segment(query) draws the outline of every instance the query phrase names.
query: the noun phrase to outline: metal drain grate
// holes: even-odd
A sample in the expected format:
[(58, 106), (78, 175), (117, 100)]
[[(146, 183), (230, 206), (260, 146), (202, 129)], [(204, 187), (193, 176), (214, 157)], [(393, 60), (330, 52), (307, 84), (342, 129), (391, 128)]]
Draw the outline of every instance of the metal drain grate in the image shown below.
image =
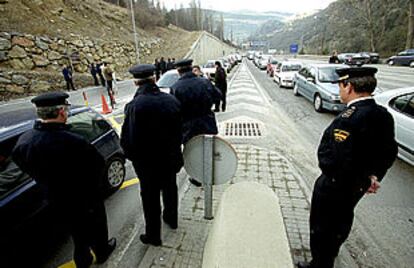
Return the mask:
[(262, 132), (259, 123), (245, 122), (227, 122), (226, 124), (225, 122), (224, 134), (225, 136), (240, 137), (253, 137), (262, 136)]

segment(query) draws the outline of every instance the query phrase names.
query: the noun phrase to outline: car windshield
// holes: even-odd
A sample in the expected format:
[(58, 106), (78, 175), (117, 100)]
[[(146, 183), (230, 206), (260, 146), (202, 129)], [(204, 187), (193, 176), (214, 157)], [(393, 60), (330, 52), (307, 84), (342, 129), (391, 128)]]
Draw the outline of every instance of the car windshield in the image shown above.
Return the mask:
[(215, 63), (214, 62), (210, 62), (206, 64), (205, 67), (206, 68), (214, 68), (215, 67)]
[(173, 73), (167, 73), (162, 76), (157, 82), (157, 85), (161, 88), (170, 88), (179, 78), (179, 74), (175, 72), (171, 72)]
[(288, 65), (284, 65), (282, 68), (283, 73), (284, 72), (293, 71), (299, 71), (301, 69), (301, 65), (299, 64), (292, 64)]
[(274, 60), (270, 63), (273, 64), (278, 64), (278, 61)]
[(318, 78), (320, 82), (325, 83), (336, 81), (340, 78), (339, 77), (335, 70), (337, 68), (330, 67), (327, 67), (323, 68), (319, 68), (319, 71)]

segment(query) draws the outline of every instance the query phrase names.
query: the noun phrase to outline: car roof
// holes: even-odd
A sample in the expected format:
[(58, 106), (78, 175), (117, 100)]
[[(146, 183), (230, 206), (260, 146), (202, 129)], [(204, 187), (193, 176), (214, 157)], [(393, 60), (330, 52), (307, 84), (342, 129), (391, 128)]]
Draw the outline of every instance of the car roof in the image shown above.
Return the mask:
[(414, 93), (414, 87), (408, 87), (404, 88), (398, 88), (390, 90), (385, 91), (380, 93), (373, 97), (377, 98), (380, 98), (391, 99), (397, 96), (413, 93)]
[[(22, 109), (0, 113), (0, 140), (6, 137), (20, 133), (32, 127), (34, 122), (37, 118), (36, 111), (34, 107), (30, 107)], [(71, 105), (71, 115), (75, 115), (88, 110), (92, 110), (91, 108), (77, 105)]]
[(335, 68), (350, 68), (350, 66), (343, 64), (331, 64), (325, 63), (321, 63), (319, 64), (308, 64), (307, 66), (318, 68), (337, 67)]

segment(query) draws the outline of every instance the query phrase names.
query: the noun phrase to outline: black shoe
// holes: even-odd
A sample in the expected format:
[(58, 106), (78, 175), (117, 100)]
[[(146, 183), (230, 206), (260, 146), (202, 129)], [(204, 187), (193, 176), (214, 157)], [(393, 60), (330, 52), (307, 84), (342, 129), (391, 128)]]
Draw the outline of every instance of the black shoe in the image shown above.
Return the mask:
[(178, 223), (175, 222), (173, 223), (165, 219), (167, 218), (163, 217), (163, 221), (172, 229), (174, 229), (174, 230), (178, 228)]
[(116, 247), (116, 238), (112, 238), (108, 240), (107, 247), (105, 251), (102, 255), (97, 255), (96, 258), (97, 263), (100, 264), (104, 263), (109, 257)]
[(189, 182), (192, 184), (197, 187), (201, 187), (202, 185), (202, 183), (201, 183), (195, 179), (193, 178), (189, 178)]
[(299, 262), (295, 265), (299, 268), (311, 268), (313, 267), (311, 263), (307, 262)]
[(146, 234), (141, 234), (139, 238), (140, 238), (141, 242), (145, 244), (150, 244), (154, 246), (160, 246), (162, 245), (162, 241), (160, 240), (153, 240), (149, 238)]

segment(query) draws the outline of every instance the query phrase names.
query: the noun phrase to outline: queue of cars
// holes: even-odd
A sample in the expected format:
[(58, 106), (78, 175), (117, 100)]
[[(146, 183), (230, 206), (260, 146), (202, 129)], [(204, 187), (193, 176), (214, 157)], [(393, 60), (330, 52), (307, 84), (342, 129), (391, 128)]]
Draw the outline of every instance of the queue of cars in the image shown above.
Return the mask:
[[(312, 64), (302, 65), (300, 62), (289, 60), (280, 61), (272, 56), (268, 58), (268, 63), (266, 71), (268, 75), (272, 77), (275, 82), (279, 84), (279, 88), (294, 86), (292, 91), (295, 96), (302, 96), (313, 104), (313, 108), (318, 112), (328, 111), (337, 112), (344, 110), (346, 106), (341, 102), (339, 92), (339, 85), (332, 81), (337, 81), (339, 77), (335, 70), (338, 68), (353, 68), (351, 64)], [(408, 163), (414, 166), (414, 87), (397, 89), (382, 92), (381, 88), (376, 88), (373, 94), (374, 98), (378, 104), (383, 106), (390, 112), (394, 119), (395, 125), (395, 137), (398, 144), (398, 157)], [(300, 66), (298, 71), (292, 70), (293, 75), (283, 76), (283, 69), (295, 65)], [(408, 57), (409, 53), (405, 53), (400, 57)], [(398, 60), (392, 64), (399, 64)], [(294, 76), (290, 83), (290, 76)]]

